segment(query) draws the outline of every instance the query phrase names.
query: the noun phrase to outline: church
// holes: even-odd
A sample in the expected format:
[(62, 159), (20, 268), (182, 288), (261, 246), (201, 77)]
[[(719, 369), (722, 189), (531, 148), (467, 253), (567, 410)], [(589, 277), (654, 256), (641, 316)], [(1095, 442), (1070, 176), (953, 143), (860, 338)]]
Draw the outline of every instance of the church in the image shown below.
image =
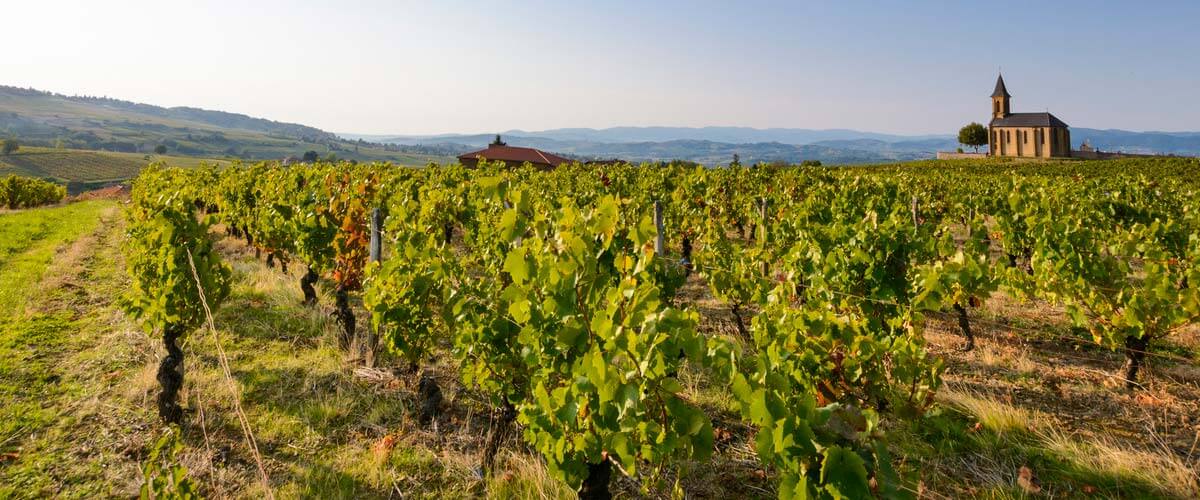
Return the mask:
[(999, 76), (992, 97), (992, 119), (989, 125), (989, 151), (992, 156), (1041, 158), (1064, 157), (1071, 157), (1071, 148), (1069, 126), (1048, 112), (1034, 113), (1011, 113), (1011, 97), (1006, 88), (1003, 78)]

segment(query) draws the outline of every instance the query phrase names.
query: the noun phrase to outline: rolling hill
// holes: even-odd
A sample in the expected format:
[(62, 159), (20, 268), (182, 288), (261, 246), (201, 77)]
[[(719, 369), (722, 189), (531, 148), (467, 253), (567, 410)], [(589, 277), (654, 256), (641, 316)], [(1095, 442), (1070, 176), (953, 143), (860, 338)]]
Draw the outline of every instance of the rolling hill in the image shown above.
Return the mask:
[[(30, 89), (0, 86), (0, 137), (16, 138), (25, 147), (41, 147), (62, 151), (56, 156), (35, 156), (0, 159), (13, 170), (44, 171), (45, 175), (72, 181), (95, 181), (97, 176), (115, 175), (114, 179), (136, 175), (129, 162), (143, 163), (144, 157), (162, 145), (170, 156), (233, 160), (280, 159), (289, 156), (301, 156), (308, 151), (315, 151), (320, 155), (360, 161), (389, 161), (404, 165), (424, 165), (430, 162), (452, 162), (449, 156), (407, 151), (401, 146), (347, 140), (313, 127), (273, 121), (239, 114), (185, 107), (168, 108), (101, 97), (71, 96)], [(71, 150), (134, 154), (128, 157), (109, 154), (72, 156)], [(74, 160), (80, 162), (78, 169), (60, 165)], [(40, 155), (51, 155), (45, 151), (33, 151)]]

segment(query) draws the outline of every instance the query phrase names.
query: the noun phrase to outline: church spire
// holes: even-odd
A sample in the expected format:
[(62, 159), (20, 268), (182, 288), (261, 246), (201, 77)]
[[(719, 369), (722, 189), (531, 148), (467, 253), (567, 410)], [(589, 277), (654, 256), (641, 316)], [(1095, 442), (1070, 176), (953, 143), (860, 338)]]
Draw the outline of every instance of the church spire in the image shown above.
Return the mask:
[(1008, 92), (1002, 77), (1002, 75), (999, 75), (996, 84), (995, 89), (991, 97), (995, 98), (1000, 97), (1010, 98), (1011, 96)]
[(1002, 119), (1011, 114), (1010, 100), (1011, 96), (1007, 91), (1002, 76), (998, 76), (994, 92), (991, 97), (992, 103), (992, 113), (993, 119)]

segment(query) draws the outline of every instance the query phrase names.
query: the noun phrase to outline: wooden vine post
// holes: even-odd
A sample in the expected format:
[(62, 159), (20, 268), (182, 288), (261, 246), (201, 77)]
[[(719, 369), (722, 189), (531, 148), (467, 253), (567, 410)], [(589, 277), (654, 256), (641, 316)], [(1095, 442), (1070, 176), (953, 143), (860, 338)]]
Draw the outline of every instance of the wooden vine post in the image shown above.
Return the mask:
[[(370, 262), (375, 263), (381, 262), (382, 247), (382, 240), (381, 233), (383, 217), (379, 208), (373, 208), (370, 215), (369, 250), (369, 256)], [(371, 367), (375, 366), (378, 342), (378, 324), (374, 328), (369, 329), (364, 349), (364, 361), (367, 366)]]
[(917, 231), (918, 221), (918, 214), (917, 210), (918, 202), (918, 197), (914, 195), (911, 199), (910, 209), (915, 233)]
[(665, 257), (665, 234), (663, 216), (663, 210), (661, 202), (657, 200), (654, 203), (654, 222), (656, 230), (655, 248), (655, 252), (658, 257)]
[[(761, 231), (759, 237), (759, 243), (762, 247), (765, 253), (767, 242), (768, 201), (765, 196), (760, 198), (760, 208), (759, 212), (760, 220), (760, 225)], [(761, 264), (761, 272), (764, 277), (769, 277), (769, 264), (764, 254)]]

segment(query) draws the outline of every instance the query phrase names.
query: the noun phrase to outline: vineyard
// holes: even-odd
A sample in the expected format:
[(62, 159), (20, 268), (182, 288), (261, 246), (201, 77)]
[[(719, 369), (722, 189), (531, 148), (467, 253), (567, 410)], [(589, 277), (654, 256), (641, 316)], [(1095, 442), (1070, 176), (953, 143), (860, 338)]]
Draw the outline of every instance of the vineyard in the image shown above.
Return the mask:
[[(1069, 325), (1056, 342), (1077, 342), (1119, 352), (1124, 362), (1100, 368), (1125, 392), (1146, 391), (1146, 364), (1156, 359), (1194, 365), (1194, 355), (1174, 340), (1200, 320), (1200, 235), (1194, 159), (1051, 164), (965, 163), (831, 169), (787, 168), (573, 167), (544, 172), (530, 169), (396, 168), (384, 165), (239, 166), (217, 170), (150, 167), (135, 181), (125, 252), (132, 285), (121, 306), (167, 349), (158, 369), (158, 414), (169, 423), (187, 423), (178, 399), (185, 382), (183, 344), (230, 295), (233, 272), (217, 249), (219, 241), (238, 238), (269, 266), (305, 270), (294, 282), (308, 308), (332, 307), (338, 347), (361, 373), (396, 373), (413, 392), (412, 416), (419, 426), (436, 429), (449, 412), (445, 386), (454, 384), (488, 413), (476, 469), (484, 477), (496, 474), (496, 456), (515, 439), (545, 461), (549, 475), (585, 498), (608, 498), (612, 485), (632, 480), (644, 495), (671, 495), (688, 472), (729, 452), (730, 428), (739, 428), (778, 497), (904, 497), (919, 493), (909, 469), (897, 469), (887, 430), (940, 412), (935, 402), (946, 366), (927, 346), (925, 329), (937, 320), (956, 324), (962, 350), (980, 349), (978, 307), (996, 296), (1060, 309)], [(725, 317), (731, 328), (716, 332), (700, 325)], [(322, 286), (332, 289), (332, 304), (320, 304)], [(714, 400), (699, 395), (696, 385), (723, 395)], [(436, 375), (447, 367), (456, 375), (450, 384)], [(701, 311), (696, 284), (711, 303)], [(252, 425), (241, 424), (251, 446)]]
[(33, 178), (10, 175), (0, 177), (0, 208), (17, 209), (35, 207), (60, 202), (66, 195), (66, 189), (62, 186), (44, 180)]
[(22, 147), (20, 151), (0, 157), (0, 175), (11, 174), (55, 179), (60, 182), (71, 183), (72, 194), (94, 187), (99, 187), (112, 182), (132, 179), (152, 159), (180, 167), (194, 167), (202, 163), (228, 165), (228, 161), (174, 156), (163, 156), (129, 153)]
[[(1200, 492), (1192, 436), (1199, 436), (1200, 357), (1200, 202), (1194, 158), (1128, 161), (1043, 163), (935, 162), (834, 169), (804, 168), (565, 167), (547, 172), (530, 168), (398, 168), (383, 164), (262, 164), (183, 169), (150, 165), (134, 183), (119, 254), (128, 280), (103, 309), (133, 321), (148, 335), (120, 341), (157, 355), (142, 355), (140, 427), (153, 454), (140, 471), (143, 493), (254, 496), (571, 496), (762, 496), (835, 498), (1052, 495), (1189, 496)], [(1092, 421), (1126, 425), (1120, 442), (1064, 438), (1039, 410), (1014, 399), (1089, 399), (1102, 415), (1081, 408), (1070, 428), (1094, 429)], [(1153, 402), (1148, 428), (1126, 412)], [(1007, 403), (969, 391), (1007, 386)], [(149, 412), (178, 430), (157, 434)], [(28, 479), (30, 490), (62, 492)]]

